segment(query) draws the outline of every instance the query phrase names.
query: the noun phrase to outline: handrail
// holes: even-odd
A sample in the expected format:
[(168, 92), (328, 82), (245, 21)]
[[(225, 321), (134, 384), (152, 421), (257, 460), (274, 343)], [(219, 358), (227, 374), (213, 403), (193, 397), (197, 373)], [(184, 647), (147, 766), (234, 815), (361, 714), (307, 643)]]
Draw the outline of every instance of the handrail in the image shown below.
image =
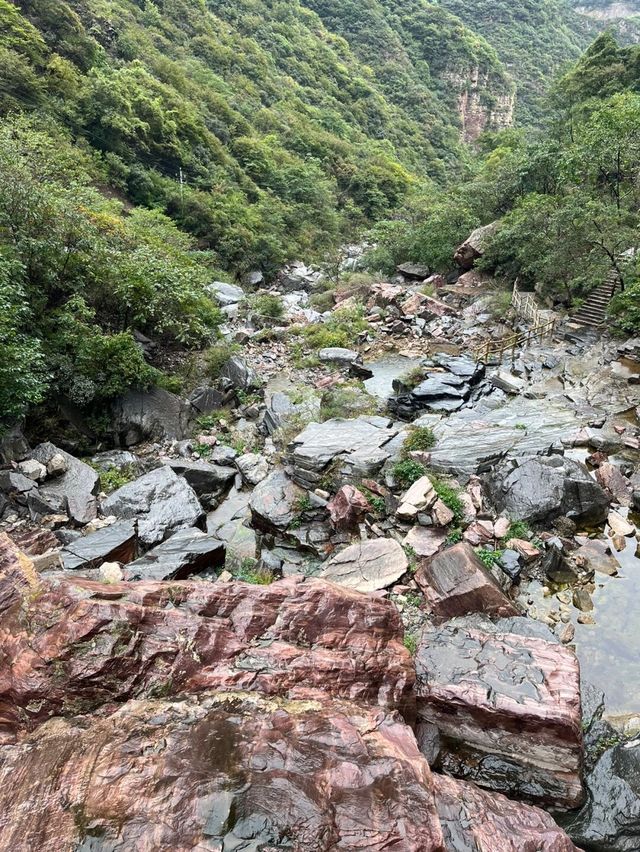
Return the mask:
[(541, 341), (548, 335), (552, 335), (555, 330), (557, 319), (555, 318), (545, 320), (532, 295), (528, 293), (522, 294), (518, 288), (518, 283), (516, 279), (512, 296), (512, 304), (516, 311), (533, 322), (533, 328), (526, 331), (514, 334), (497, 341), (489, 340), (475, 351), (475, 361), (486, 363), (491, 355), (499, 354), (501, 362), (506, 351), (511, 350), (512, 361), (515, 360), (515, 349), (522, 344), (530, 345), (532, 339)]

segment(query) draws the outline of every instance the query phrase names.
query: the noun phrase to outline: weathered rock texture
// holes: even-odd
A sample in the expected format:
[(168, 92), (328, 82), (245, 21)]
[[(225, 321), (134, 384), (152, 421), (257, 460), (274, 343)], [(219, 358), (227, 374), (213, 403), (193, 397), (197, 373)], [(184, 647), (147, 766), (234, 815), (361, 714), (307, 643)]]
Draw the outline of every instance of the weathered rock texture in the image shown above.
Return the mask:
[(451, 852), (460, 852), (470, 850), (481, 852), (579, 852), (568, 836), (557, 826), (549, 815), (540, 809), (512, 801), (500, 794), (488, 794), (473, 784), (441, 775), (433, 775), (436, 802), (444, 837), (445, 848)]
[(393, 539), (381, 539), (358, 542), (348, 547), (331, 558), (320, 575), (324, 579), (364, 593), (386, 588), (394, 583), (408, 570), (408, 560), (401, 545)]
[(0, 773), (0, 808), (5, 816), (0, 822), (0, 848), (20, 852), (36, 849), (46, 852), (107, 849), (189, 852), (193, 850), (290, 850), (294, 852), (324, 852), (330, 850), (385, 852), (445, 852), (435, 806), (432, 776), (410, 730), (398, 717), (340, 702), (282, 701), (239, 692), (235, 694), (204, 694), (199, 701), (130, 701), (106, 719), (50, 720), (38, 731), (4, 750)]
[(448, 773), (472, 780), (485, 787), (532, 801), (567, 809), (579, 805), (583, 795), (581, 780), (582, 744), (578, 661), (572, 652), (558, 644), (530, 635), (520, 635), (486, 623), (479, 628), (463, 618), (423, 632), (416, 658), (418, 717), (435, 725), (445, 738), (440, 760)]
[(65, 470), (61, 475), (49, 479), (39, 487), (39, 494), (43, 505), (38, 507), (40, 514), (44, 514), (47, 507), (52, 513), (59, 512), (67, 513), (71, 519), (80, 524), (86, 524), (97, 516), (97, 503), (95, 495), (99, 492), (99, 476), (93, 468), (50, 443), (46, 442), (37, 446), (33, 452), (33, 458), (47, 467), (55, 456), (63, 457)]
[(505, 595), (495, 579), (479, 560), (471, 546), (466, 543), (460, 543), (447, 549), (430, 559), (425, 560), (414, 578), (422, 590), (428, 607), (436, 619), (442, 620), (475, 612), (483, 612), (489, 615), (500, 617), (517, 616), (518, 612), (514, 605)]
[(116, 583), (109, 586), (74, 576), (38, 578), (31, 563), (4, 535), (0, 539), (0, 656), (13, 664), (0, 666), (0, 740), (12, 740), (20, 727), (32, 728), (54, 715), (80, 713), (138, 696), (201, 692), (208, 689), (242, 689), (292, 698), (317, 697), (318, 693), (410, 712), (410, 692), (415, 678), (410, 656), (402, 643), (402, 627), (396, 608), (387, 601), (366, 597), (323, 581), (291, 578), (265, 586), (194, 581)]

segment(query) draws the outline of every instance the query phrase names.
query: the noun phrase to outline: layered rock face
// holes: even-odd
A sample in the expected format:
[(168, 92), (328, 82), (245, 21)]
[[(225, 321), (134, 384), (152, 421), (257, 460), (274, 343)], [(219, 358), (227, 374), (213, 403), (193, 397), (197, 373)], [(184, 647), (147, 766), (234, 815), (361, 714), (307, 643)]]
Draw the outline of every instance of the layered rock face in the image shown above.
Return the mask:
[(291, 578), (262, 587), (240, 583), (210, 583), (194, 581), (163, 583), (145, 581), (107, 585), (66, 575), (49, 579), (37, 577), (27, 557), (21, 556), (5, 535), (0, 545), (5, 560), (0, 565), (0, 653), (13, 664), (0, 668), (0, 731), (4, 742), (14, 739), (20, 726), (33, 728), (53, 715), (84, 712), (109, 703), (143, 695), (193, 693), (211, 689), (251, 689), (263, 694), (299, 698), (324, 694), (410, 712), (414, 671), (408, 651), (403, 647), (400, 617), (391, 603), (319, 581)]
[(190, 852), (194, 850), (333, 850), (378, 852), (445, 852), (434, 799), (432, 776), (411, 732), (398, 716), (341, 702), (285, 701), (244, 693), (209, 694), (177, 702), (150, 700), (129, 702), (107, 719), (50, 720), (36, 734), (5, 750), (0, 770), (0, 809), (12, 819), (0, 821), (0, 848), (18, 850), (38, 849), (44, 852), (108, 849)]
[(509, 619), (495, 626), (489, 622), (459, 619), (424, 632), (416, 656), (418, 718), (437, 727), (443, 739), (439, 762), (447, 772), (515, 797), (560, 808), (575, 808), (583, 799), (581, 776), (582, 747), (579, 672), (577, 660), (571, 651), (552, 641), (510, 631), (522, 619)]

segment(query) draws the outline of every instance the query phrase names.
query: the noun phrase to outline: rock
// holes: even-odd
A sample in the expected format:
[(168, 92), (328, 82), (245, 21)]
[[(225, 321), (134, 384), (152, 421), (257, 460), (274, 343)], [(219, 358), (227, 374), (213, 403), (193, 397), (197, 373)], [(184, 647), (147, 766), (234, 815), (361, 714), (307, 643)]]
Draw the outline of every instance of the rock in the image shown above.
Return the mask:
[(640, 847), (640, 738), (611, 748), (603, 754), (586, 780), (587, 800), (581, 810), (564, 820), (565, 827), (577, 844), (594, 852), (636, 852)]
[[(516, 621), (531, 629), (527, 619), (514, 619), (503, 625), (477, 621), (475, 617), (455, 620), (423, 632), (415, 658), (417, 677), (416, 690), (418, 718), (436, 725), (444, 739), (438, 763), (448, 774), (473, 781), (483, 787), (508, 794), (510, 798), (523, 798), (562, 810), (578, 806), (583, 798), (581, 778), (582, 743), (579, 674), (578, 663), (573, 652), (553, 641), (513, 631)], [(504, 630), (511, 623), (511, 631)]]
[(431, 271), (425, 264), (406, 262), (396, 266), (397, 272), (407, 278), (420, 281), (423, 281), (429, 277)]
[(207, 288), (210, 294), (220, 306), (225, 306), (234, 305), (244, 300), (245, 294), (241, 287), (223, 282), (212, 282)]
[(513, 461), (502, 465), (488, 477), (485, 484), (490, 498), (498, 512), (506, 515), (513, 521), (522, 521), (546, 523), (559, 516), (566, 516), (581, 524), (597, 524), (605, 520), (609, 501), (605, 492), (593, 479), (583, 464), (560, 456), (530, 458), (524, 461)]
[(550, 542), (547, 547), (540, 564), (540, 571), (553, 582), (559, 584), (570, 584), (576, 581), (577, 577), (576, 573), (572, 567), (564, 557), (562, 545)]
[(0, 654), (10, 654), (14, 665), (5, 668), (0, 686), (0, 738), (3, 743), (13, 740), (22, 729), (33, 729), (55, 715), (71, 714), (76, 707), (112, 711), (115, 703), (146, 694), (180, 695), (218, 689), (229, 691), (243, 689), (284, 699), (341, 697), (391, 710), (411, 711), (414, 674), (410, 654), (402, 644), (403, 627), (393, 603), (359, 594), (331, 583), (292, 577), (263, 587), (241, 582), (209, 583), (197, 580), (162, 583), (143, 581), (108, 586), (69, 574), (50, 579), (36, 575), (27, 558), (9, 549), (0, 537)]
[(331, 363), (343, 366), (348, 366), (358, 358), (358, 353), (353, 350), (337, 347), (322, 348), (318, 352), (319, 360), (325, 363)]
[(522, 393), (527, 384), (526, 380), (520, 378), (505, 370), (500, 370), (490, 376), (490, 381), (494, 386), (508, 394), (514, 395), (518, 395)]
[(18, 464), (18, 471), (24, 476), (36, 482), (41, 482), (47, 477), (47, 467), (34, 459), (26, 459), (26, 460)]
[(267, 477), (269, 470), (269, 465), (267, 459), (262, 455), (254, 453), (247, 453), (236, 459), (237, 466), (244, 480), (247, 484), (255, 486)]
[(118, 562), (105, 562), (99, 567), (98, 574), (98, 581), (105, 584), (115, 584), (121, 582), (123, 579), (123, 573)]
[(256, 558), (257, 544), (256, 533), (249, 526), (251, 515), (249, 508), (250, 494), (232, 488), (228, 495), (220, 504), (217, 509), (207, 514), (207, 532), (226, 544), (226, 564), (235, 567), (240, 566), (243, 560), (248, 558), (252, 559)]
[(128, 565), (125, 574), (126, 580), (175, 580), (186, 579), (191, 575), (206, 572), (214, 572), (225, 565), (225, 545), (213, 536), (208, 535), (197, 529), (183, 529), (176, 532), (168, 539)]
[[(280, 701), (236, 690), (233, 694), (209, 692), (200, 698), (177, 701), (145, 699), (126, 703), (107, 718), (52, 719), (26, 743), (7, 747), (1, 770), (0, 806), (13, 816), (0, 826), (0, 844), (4, 849), (241, 850), (353, 850), (364, 841), (369, 851), (398, 850), (409, 852), (445, 852), (435, 804), (433, 778), (409, 728), (399, 718), (348, 703), (313, 700)], [(180, 795), (170, 795), (164, 788), (179, 772)]]
[(207, 386), (202, 386), (195, 389), (189, 397), (189, 403), (198, 415), (208, 415), (220, 409), (229, 402), (232, 397), (231, 391), (226, 393), (215, 388)]
[(116, 438), (117, 443), (126, 447), (135, 445), (146, 440), (182, 440), (188, 436), (194, 411), (190, 405), (179, 397), (161, 388), (153, 388), (148, 391), (131, 390), (114, 401), (112, 405), (112, 419), (111, 428)]
[(95, 454), (91, 459), (92, 466), (102, 471), (133, 469), (137, 468), (139, 464), (139, 460), (137, 456), (129, 451), (117, 450), (107, 451)]
[(392, 585), (406, 573), (408, 566), (408, 560), (400, 544), (393, 539), (372, 539), (353, 544), (332, 557), (318, 576), (326, 580), (357, 591), (365, 593), (387, 588)]
[(387, 460), (394, 457), (399, 451), (398, 444), (402, 441), (399, 428), (386, 418), (373, 416), (364, 416), (348, 420), (334, 419), (321, 423), (311, 423), (287, 446), (287, 460), (292, 467), (292, 477), (301, 486), (313, 490), (330, 478), (333, 470), (341, 480), (340, 485), (347, 479), (358, 480), (375, 477)]
[(502, 553), (498, 564), (503, 572), (515, 583), (519, 582), (522, 569), (520, 562), (520, 554), (515, 550), (507, 548)]
[(424, 561), (415, 576), (416, 581), (423, 592), (427, 606), (434, 619), (441, 621), (458, 616), (476, 612), (483, 612), (496, 617), (508, 617), (518, 615), (518, 611), (504, 594), (495, 579), (480, 561), (469, 544), (460, 543), (446, 549), (430, 559)]
[(577, 566), (583, 568), (588, 571), (594, 571), (608, 576), (612, 576), (618, 573), (619, 567), (618, 561), (611, 553), (608, 544), (604, 541), (596, 539), (592, 540), (584, 537), (578, 537), (578, 541), (581, 545), (573, 554), (573, 558)]
[(447, 534), (444, 530), (421, 526), (414, 526), (409, 532), (404, 540), (405, 546), (411, 547), (417, 557), (429, 557), (433, 556), (441, 550), (445, 543)]
[(486, 241), (493, 236), (499, 227), (499, 222), (493, 222), (491, 224), (478, 228), (472, 232), (465, 242), (458, 247), (454, 255), (454, 261), (460, 268), (466, 271), (471, 270), (474, 265), (476, 260), (483, 256)]
[[(50, 508), (50, 513), (65, 513), (78, 524), (84, 525), (96, 517), (97, 513), (96, 495), (99, 489), (99, 477), (96, 471), (88, 465), (54, 446), (49, 441), (38, 445), (33, 452), (33, 458), (45, 466), (51, 478), (40, 486), (39, 495)], [(55, 472), (49, 469), (50, 465)]]
[(598, 467), (595, 474), (598, 482), (604, 490), (608, 492), (614, 500), (622, 506), (629, 507), (633, 504), (633, 497), (631, 489), (627, 483), (618, 466), (612, 464), (607, 461), (603, 461)]
[(25, 505), (27, 501), (27, 496), (32, 492), (36, 491), (37, 487), (36, 482), (32, 479), (22, 474), (12, 470), (4, 470), (0, 472), (0, 491), (9, 497), (12, 503), (16, 503), (19, 505)]
[(0, 437), (0, 464), (9, 464), (26, 458), (30, 452), (29, 445), (23, 433), (22, 427), (20, 423), (14, 423), (11, 426), (4, 428)]
[(17, 547), (27, 555), (32, 557), (45, 554), (50, 551), (59, 549), (60, 543), (58, 538), (55, 533), (48, 529), (41, 528), (31, 529), (17, 528), (10, 531), (11, 538)]
[(124, 519), (138, 519), (138, 534), (141, 542), (148, 546), (156, 545), (176, 530), (196, 526), (203, 518), (203, 511), (195, 492), (185, 480), (174, 472), (170, 467), (165, 465), (150, 472), (118, 489), (103, 501), (102, 508), (105, 514)]
[(407, 490), (400, 500), (400, 505), (396, 512), (396, 516), (400, 519), (410, 521), (416, 518), (419, 512), (430, 509), (436, 502), (438, 498), (432, 483), (428, 476), (422, 476)]
[(229, 384), (236, 390), (241, 390), (245, 391), (259, 388), (261, 384), (260, 380), (256, 372), (251, 368), (247, 364), (241, 357), (233, 356), (222, 367), (220, 373), (220, 377), (228, 380)]
[(548, 814), (538, 808), (512, 801), (499, 794), (489, 794), (473, 784), (434, 773), (433, 778), (435, 788), (436, 804), (445, 842), (445, 848), (454, 852), (469, 850), (477, 850), (483, 852), (580, 852)]
[(496, 539), (500, 540), (506, 538), (510, 528), (511, 524), (510, 520), (504, 517), (500, 517), (495, 521), (494, 526), (494, 535)]
[(611, 530), (616, 534), (625, 537), (634, 535), (636, 527), (616, 511), (612, 511), (608, 513), (607, 522)]
[(573, 595), (573, 605), (579, 610), (583, 612), (589, 612), (594, 609), (594, 605), (590, 595), (584, 588), (574, 590)]
[(489, 530), (485, 524), (475, 521), (468, 526), (463, 535), (464, 540), (473, 546), (477, 546), (485, 544), (493, 540), (494, 537), (493, 530)]
[(236, 478), (236, 468), (229, 465), (222, 465), (212, 464), (208, 461), (200, 460), (176, 459), (163, 459), (166, 465), (179, 476), (183, 477), (196, 494), (200, 497), (213, 495), (217, 497), (226, 491), (230, 483)]
[(528, 540), (512, 538), (507, 541), (507, 548), (517, 552), (522, 559), (527, 564), (536, 560), (541, 555), (541, 550)]
[(266, 532), (281, 532), (285, 531), (297, 515), (296, 504), (302, 496), (301, 492), (289, 478), (282, 471), (274, 471), (265, 479), (257, 485), (251, 495), (249, 505), (251, 512), (252, 522), (257, 528)]
[(333, 526), (338, 530), (355, 530), (364, 518), (365, 514), (371, 510), (371, 506), (364, 494), (351, 485), (343, 485), (327, 505)]
[(104, 562), (117, 562), (123, 564), (128, 563), (135, 559), (137, 547), (137, 538), (135, 521), (130, 520), (123, 520), (76, 539), (64, 547), (61, 552), (61, 556), (65, 570), (88, 570), (97, 568)]
[(453, 521), (455, 516), (453, 511), (440, 499), (438, 498), (434, 504), (432, 510), (432, 515), (434, 522), (437, 526), (444, 527), (449, 525)]

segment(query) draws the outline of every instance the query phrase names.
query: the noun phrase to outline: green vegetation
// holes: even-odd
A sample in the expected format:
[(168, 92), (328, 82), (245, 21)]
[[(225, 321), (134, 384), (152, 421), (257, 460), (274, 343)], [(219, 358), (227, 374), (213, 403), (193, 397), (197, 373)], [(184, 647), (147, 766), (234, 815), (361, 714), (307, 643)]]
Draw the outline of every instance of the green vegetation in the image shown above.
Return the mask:
[(393, 477), (401, 487), (408, 488), (419, 479), (426, 474), (426, 469), (422, 464), (410, 459), (404, 459), (393, 466), (392, 473)]
[(512, 521), (507, 531), (506, 540), (514, 539), (529, 540), (532, 535), (532, 531), (526, 522), (522, 521)]
[(284, 313), (284, 305), (281, 296), (274, 294), (260, 294), (255, 296), (251, 300), (251, 306), (254, 311), (261, 316), (273, 319), (280, 319)]
[(204, 359), (207, 377), (212, 380), (219, 379), (222, 369), (232, 356), (236, 354), (239, 350), (239, 345), (225, 341), (221, 341), (209, 347), (205, 354)]
[(263, 567), (259, 567), (259, 563), (255, 559), (249, 558), (243, 559), (238, 568), (233, 571), (234, 579), (257, 585), (269, 585), (274, 579), (273, 573), (268, 569)]
[(377, 399), (367, 393), (361, 383), (354, 383), (337, 386), (326, 391), (322, 394), (319, 416), (321, 422), (332, 419), (341, 418), (345, 419), (369, 415), (375, 415), (378, 411), (379, 404)]
[(444, 542), (448, 545), (458, 544), (463, 538), (463, 531), (460, 527), (456, 527), (451, 529), (446, 538)]
[(477, 556), (486, 568), (489, 569), (498, 564), (502, 556), (504, 551), (500, 550), (491, 550), (484, 548), (480, 548), (475, 551)]
[(414, 575), (418, 567), (417, 555), (413, 547), (410, 545), (404, 544), (403, 548), (408, 560), (408, 564), (407, 573), (412, 576)]
[(427, 451), (435, 445), (436, 439), (432, 429), (428, 427), (419, 427), (415, 426), (410, 429), (408, 437), (405, 440), (402, 449), (403, 455), (406, 456), (413, 451)]
[(353, 346), (355, 339), (359, 333), (367, 330), (368, 326), (364, 318), (364, 309), (360, 306), (352, 307), (336, 308), (325, 323), (314, 323), (307, 326), (301, 332), (308, 345), (314, 349), (318, 349), (334, 347), (349, 348)]
[(421, 366), (417, 366), (412, 368), (400, 377), (400, 380), (407, 388), (412, 389), (416, 387), (425, 380), (426, 376), (425, 368)]
[(133, 465), (126, 465), (119, 469), (115, 468), (104, 471), (100, 471), (100, 489), (106, 493), (110, 493), (125, 485), (137, 477), (138, 473)]
[(454, 523), (458, 524), (462, 521), (464, 514), (464, 507), (460, 495), (460, 490), (445, 480), (432, 474), (428, 475), (438, 496), (442, 501), (454, 514)]
[(405, 647), (410, 653), (413, 656), (415, 656), (417, 649), (417, 636), (412, 633), (406, 633), (404, 637), (403, 643)]

